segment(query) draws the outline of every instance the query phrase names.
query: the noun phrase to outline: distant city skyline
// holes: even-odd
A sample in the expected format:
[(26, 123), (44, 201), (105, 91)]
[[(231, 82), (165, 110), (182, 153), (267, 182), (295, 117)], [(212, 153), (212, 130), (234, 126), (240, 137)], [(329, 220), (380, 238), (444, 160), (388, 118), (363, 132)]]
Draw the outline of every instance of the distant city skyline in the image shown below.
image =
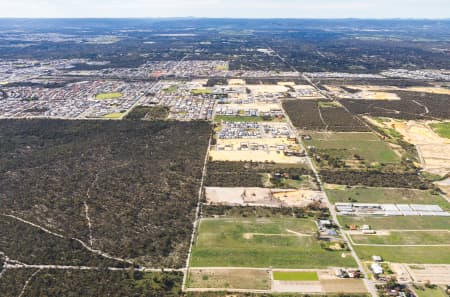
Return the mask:
[(374, 0), (370, 1), (346, 0), (210, 0), (96, 0), (9, 0), (0, 0), (0, 17), (49, 18), (68, 18), (109, 17), (116, 18), (137, 17), (142, 18), (165, 17), (185, 17), (236, 18), (420, 18), (437, 19), (450, 18), (450, 5), (449, 0)]

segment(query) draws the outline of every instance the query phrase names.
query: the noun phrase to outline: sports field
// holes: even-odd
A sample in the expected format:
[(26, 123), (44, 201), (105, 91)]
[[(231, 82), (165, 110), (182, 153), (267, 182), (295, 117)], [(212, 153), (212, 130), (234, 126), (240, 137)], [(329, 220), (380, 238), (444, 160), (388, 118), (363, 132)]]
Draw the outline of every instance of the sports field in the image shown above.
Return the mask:
[(317, 228), (313, 219), (296, 219), (292, 218), (274, 219), (252, 219), (203, 219), (200, 224), (198, 237), (193, 247), (191, 262), (191, 267), (259, 267), (288, 268), (314, 268), (337, 267), (355, 267), (355, 260), (347, 253), (343, 255), (341, 251), (328, 251), (322, 248), (315, 236)]
[(342, 202), (367, 203), (383, 203), (406, 204), (434, 204), (439, 206), (444, 209), (450, 209), (450, 204), (443, 197), (438, 194), (433, 194), (433, 192), (429, 190), (422, 190), (394, 188), (368, 187), (339, 188), (330, 186), (326, 190), (331, 203)]
[(400, 156), (395, 153), (388, 145), (372, 133), (360, 132), (353, 132), (349, 133), (343, 132), (311, 132), (312, 141), (305, 141), (308, 146), (312, 145), (319, 150), (332, 156), (344, 159), (353, 159), (355, 155), (359, 156), (365, 161), (371, 163), (375, 162), (386, 163), (397, 163), (401, 161)]
[(342, 226), (354, 224), (361, 226), (365, 224), (370, 225), (372, 229), (381, 230), (446, 230), (450, 230), (450, 217), (410, 216), (387, 216), (389, 217), (382, 216), (364, 217), (342, 216), (337, 216)]
[(275, 271), (274, 273), (273, 271), (273, 276), (274, 280), (287, 281), (318, 281), (319, 279), (317, 272), (301, 271), (293, 271), (295, 272), (289, 271)]
[(123, 93), (117, 92), (113, 92), (109, 93), (101, 93), (96, 95), (95, 98), (98, 100), (104, 100), (117, 99), (123, 97)]

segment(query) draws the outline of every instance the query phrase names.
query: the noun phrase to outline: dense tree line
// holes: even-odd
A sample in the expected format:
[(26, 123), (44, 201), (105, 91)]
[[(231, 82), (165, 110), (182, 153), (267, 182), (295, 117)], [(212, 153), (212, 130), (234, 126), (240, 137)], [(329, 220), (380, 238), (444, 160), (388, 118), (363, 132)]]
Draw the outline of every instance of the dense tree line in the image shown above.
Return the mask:
[(286, 173), (291, 177), (299, 177), (303, 175), (307, 175), (314, 177), (312, 170), (300, 166), (283, 168), (285, 167), (270, 163), (250, 162), (208, 162), (206, 184), (207, 186), (224, 187), (263, 187), (262, 175), (267, 174), (273, 175), (276, 173)]
[(320, 173), (324, 182), (332, 184), (339, 184), (351, 186), (361, 185), (373, 187), (387, 187), (404, 188), (427, 189), (433, 186), (423, 179), (416, 173), (400, 173), (390, 172), (368, 171), (357, 171), (349, 170), (345, 171), (339, 170), (321, 170)]
[[(98, 271), (60, 270), (41, 270), (31, 279), (25, 290), (24, 297), (36, 297), (53, 296), (76, 297), (80, 296), (99, 297), (107, 296), (112, 297), (177, 297), (182, 295), (181, 291), (182, 273), (144, 273), (132, 270), (123, 272), (103, 270)], [(27, 279), (36, 271), (34, 270), (8, 270), (0, 281), (0, 296), (5, 297), (18, 296)]]
[(41, 230), (12, 218), (8, 217), (0, 216), (0, 251), (4, 252), (10, 258), (27, 264), (44, 265), (59, 265), (82, 266), (125, 267), (130, 265), (124, 263), (108, 259), (93, 253), (84, 248), (80, 243), (72, 239), (65, 239), (51, 235)]
[(126, 117), (127, 119), (134, 120), (164, 120), (168, 117), (169, 113), (169, 109), (168, 107), (160, 106), (136, 106)]
[(399, 119), (411, 120), (426, 119), (450, 119), (450, 108), (448, 108), (448, 102), (449, 96), (447, 95), (425, 93), (401, 91), (394, 91), (402, 100), (358, 100), (350, 99), (340, 100), (352, 113), (359, 114), (365, 114), (378, 117), (389, 117)]
[(364, 132), (368, 131), (367, 127), (344, 109), (338, 106), (333, 106), (321, 107), (320, 104), (330, 104), (330, 101), (302, 100), (288, 100), (283, 102), (283, 106), (292, 122), (295, 127), (306, 130), (324, 130), (340, 132)]

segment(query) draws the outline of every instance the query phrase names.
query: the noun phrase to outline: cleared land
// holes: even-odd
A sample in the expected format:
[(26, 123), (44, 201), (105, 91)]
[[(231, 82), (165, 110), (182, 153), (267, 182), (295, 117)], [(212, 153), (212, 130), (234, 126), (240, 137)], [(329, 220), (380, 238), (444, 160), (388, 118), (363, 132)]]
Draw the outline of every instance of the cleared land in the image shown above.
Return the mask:
[[(272, 290), (276, 292), (294, 292), (313, 293), (332, 294), (336, 294), (345, 292), (345, 294), (362, 294), (368, 292), (362, 280), (354, 279), (324, 279), (326, 280), (314, 281), (284, 281), (274, 280), (273, 283)], [(291, 294), (286, 296), (292, 296)]]
[(424, 282), (429, 281), (433, 284), (443, 284), (447, 285), (450, 281), (450, 265), (436, 264), (438, 265), (425, 264), (427, 265), (406, 265), (404, 266), (415, 282)]
[[(384, 85), (345, 85), (344, 90), (352, 91), (352, 92), (357, 90), (362, 91), (372, 92), (379, 91), (402, 91), (409, 92), (424, 93), (435, 94), (450, 95), (450, 89), (441, 87), (435, 87), (415, 86), (403, 87)], [(332, 87), (336, 88), (335, 86), (331, 86)]]
[(422, 167), (427, 171), (443, 176), (450, 171), (450, 158), (448, 153), (450, 150), (450, 141), (448, 138), (444, 138), (435, 133), (431, 127), (429, 126), (438, 125), (435, 127), (445, 134), (449, 125), (426, 121), (403, 121), (386, 119), (378, 124), (389, 129), (393, 129), (403, 136), (404, 140), (416, 146), (418, 152)]
[(262, 122), (267, 120), (260, 116), (234, 116), (222, 115), (218, 115), (214, 117), (214, 120), (217, 122), (225, 121), (226, 122)]
[(324, 196), (323, 192), (319, 191), (306, 190), (286, 189), (251, 188), (234, 188), (212, 187), (205, 187), (205, 194), (207, 202), (211, 204), (226, 205), (239, 205), (258, 206), (281, 207), (305, 207), (315, 202), (319, 202), (323, 200)]
[(342, 202), (367, 203), (383, 203), (406, 204), (433, 204), (441, 206), (444, 209), (450, 209), (450, 204), (440, 195), (430, 190), (422, 190), (395, 188), (367, 187), (356, 187), (348, 188), (344, 187), (339, 189), (329, 186), (326, 190), (331, 203)]
[(189, 273), (189, 278), (188, 287), (193, 288), (213, 288), (236, 289), (249, 289), (266, 290), (270, 289), (270, 276), (268, 270), (244, 269), (191, 269)]
[(286, 268), (307, 268), (342, 267), (356, 266), (350, 254), (342, 258), (342, 252), (332, 251), (327, 251), (320, 246), (320, 242), (316, 239), (315, 234), (317, 227), (312, 219), (295, 219), (291, 218), (277, 219), (234, 219), (206, 219), (201, 221), (198, 238), (193, 248), (191, 266), (196, 267), (263, 267)]
[[(273, 162), (281, 164), (301, 164), (305, 159), (301, 157), (289, 156), (284, 155), (284, 153), (280, 151), (242, 151), (220, 151), (213, 148), (210, 152), (209, 157), (214, 161), (220, 161), (243, 162), (249, 162), (247, 161), (256, 162)], [(244, 142), (241, 139), (240, 142)]]
[[(134, 260), (147, 266), (162, 267), (180, 267), (184, 265), (188, 250), (201, 176), (211, 128), (207, 122), (179, 123), (175, 122), (119, 121), (10, 120), (1, 120), (0, 125), (0, 198), (2, 202), (1, 214), (11, 214), (62, 235), (66, 239), (73, 237), (114, 256)], [(28, 231), (21, 243), (28, 246), (20, 249), (37, 254), (39, 249), (43, 253), (38, 257), (52, 257), (53, 242), (48, 241), (48, 247), (33, 246), (34, 234)], [(4, 249), (14, 249), (16, 242), (2, 242)], [(74, 250), (67, 250), (64, 257), (70, 258)], [(71, 246), (65, 240), (56, 246)], [(1, 231), (8, 232), (10, 228)]]
[(330, 293), (341, 293), (343, 292), (351, 294), (352, 293), (363, 293), (367, 292), (367, 290), (363, 281), (362, 280), (354, 279), (340, 279), (338, 280), (321, 280), (320, 282), (325, 292)]
[(348, 98), (350, 97), (355, 99), (366, 100), (400, 100), (397, 94), (388, 92), (378, 91), (380, 90), (370, 88), (370, 86), (348, 86), (340, 87), (329, 85), (324, 86), (340, 98)]
[(432, 120), (439, 119), (445, 120), (450, 118), (450, 109), (441, 107), (448, 106), (448, 99), (449, 95), (445, 94), (430, 93), (426, 93), (403, 91), (394, 91), (402, 100), (371, 100), (349, 99), (343, 99), (339, 101), (348, 108), (353, 114), (369, 115), (379, 117), (392, 117), (392, 118), (409, 120), (428, 119)]

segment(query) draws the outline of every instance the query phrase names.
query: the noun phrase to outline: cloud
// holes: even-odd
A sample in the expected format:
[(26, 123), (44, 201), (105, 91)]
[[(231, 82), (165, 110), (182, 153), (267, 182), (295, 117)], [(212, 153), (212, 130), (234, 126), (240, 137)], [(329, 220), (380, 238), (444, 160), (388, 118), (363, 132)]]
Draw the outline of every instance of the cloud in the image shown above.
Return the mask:
[(262, 17), (267, 18), (278, 17), (301, 18), (342, 18), (347, 17), (370, 18), (450, 18), (450, 6), (447, 0), (325, 0), (126, 0), (35, 0), (0, 0), (0, 17), (7, 17), (180, 17), (185, 16), (208, 17), (249, 17), (253, 18)]

